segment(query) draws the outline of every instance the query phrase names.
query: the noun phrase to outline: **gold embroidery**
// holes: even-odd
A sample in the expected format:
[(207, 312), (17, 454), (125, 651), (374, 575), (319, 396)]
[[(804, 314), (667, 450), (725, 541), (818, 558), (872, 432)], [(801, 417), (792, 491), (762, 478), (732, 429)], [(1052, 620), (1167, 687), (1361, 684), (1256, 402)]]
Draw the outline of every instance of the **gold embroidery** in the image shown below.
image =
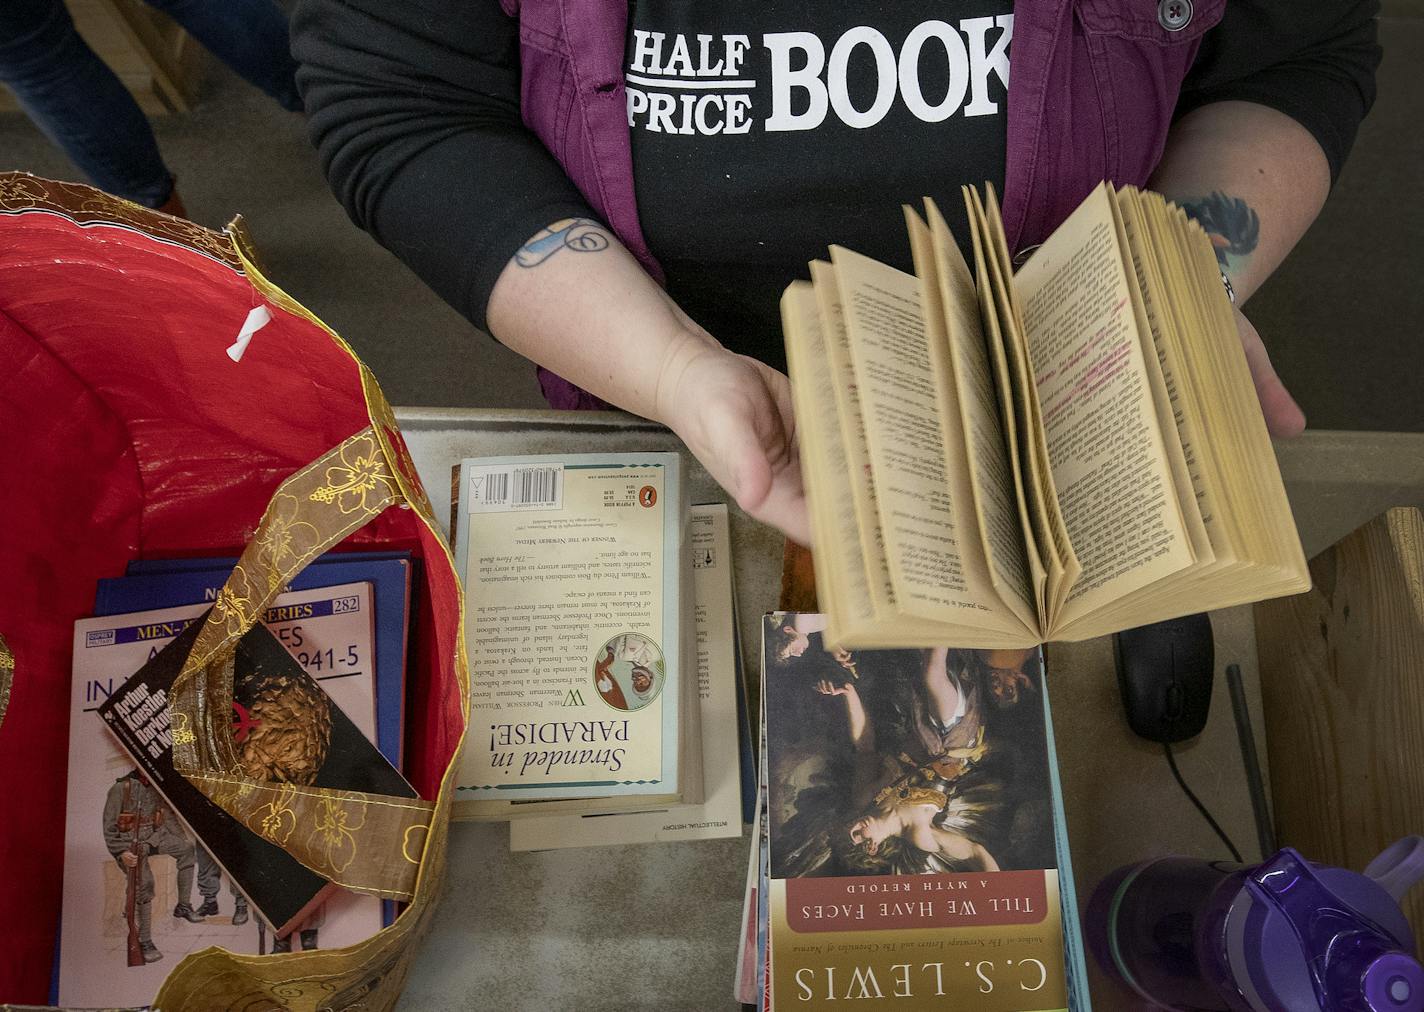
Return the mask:
[(238, 594), (230, 583), (219, 590), (213, 606), (213, 613), (230, 627), (249, 627), (253, 614), (253, 610), (248, 599)]
[(365, 811), (359, 811), (359, 819), (352, 819), (352, 813), (339, 803), (330, 798), (321, 798), (317, 812), (315, 826), (308, 840), (308, 847), (321, 850), (325, 854), (328, 864), (339, 873), (343, 873), (356, 855), (359, 846), (353, 832), (362, 828), (365, 821)]
[(188, 722), (188, 714), (181, 712), (171, 714), (171, 728), (170, 733), (172, 741), (176, 744), (181, 745), (193, 744), (196, 740), (196, 733), (190, 729)]
[(271, 568), (268, 574), (270, 580), (274, 578), (281, 587), (280, 569), (286, 560), (299, 556), (312, 544), (320, 541), (320, 531), (312, 524), (299, 518), (301, 514), (301, 503), (291, 494), (279, 492), (273, 499), (270, 509), (272, 515), (260, 539), (260, 556)]
[(394, 479), (386, 468), (384, 458), (372, 439), (366, 446), (345, 444), (341, 451), (341, 463), (329, 467), (326, 472), (327, 484), (313, 491), (309, 496), (314, 501), (324, 503), (334, 502), (343, 514), (369, 510), (367, 495), (380, 489), (385, 498), (396, 492)]
[[(402, 854), (406, 861), (418, 865), (425, 849), (429, 829), (428, 825), (417, 824), (407, 828), (402, 844)], [(417, 832), (421, 833), (419, 846), (416, 850), (416, 855), (412, 857), (412, 838)]]
[(0, 635), (0, 724), (2, 726), (9, 704), (14, 673), (14, 658), (3, 637)]
[(295, 794), (295, 788), (290, 785), (283, 785), (276, 798), (264, 805), (257, 807), (248, 822), (248, 827), (266, 839), (284, 848), (297, 823), (297, 817), (290, 804), (292, 798)]

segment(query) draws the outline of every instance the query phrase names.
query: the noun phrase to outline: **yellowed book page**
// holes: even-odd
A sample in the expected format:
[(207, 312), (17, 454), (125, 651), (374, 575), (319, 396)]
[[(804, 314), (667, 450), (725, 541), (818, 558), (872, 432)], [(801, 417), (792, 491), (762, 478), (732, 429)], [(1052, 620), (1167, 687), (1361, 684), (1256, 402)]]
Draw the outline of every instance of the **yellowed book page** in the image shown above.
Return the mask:
[[(1024, 626), (1036, 633), (1040, 625), (1031, 600), (1029, 573), (1022, 526), (1018, 523), (1013, 480), (985, 338), (978, 295), (963, 256), (935, 202), (926, 197), (927, 229), (911, 228), (912, 246), (923, 286), (936, 288), (943, 332), (941, 339), (947, 352), (953, 386), (953, 402), (947, 410), (958, 416), (966, 470), (978, 515), (977, 520), (990, 579), (999, 596)], [(919, 266), (922, 260), (932, 262), (929, 274)]]
[(683, 669), (681, 579), (684, 512), (676, 453), (613, 453), (554, 457), (508, 457), (467, 460), (462, 464), (457, 543), (467, 598), (465, 635), (471, 663), (470, 714), (479, 736), (467, 742), (456, 777), (461, 801), (547, 800), (682, 793), (675, 777), (683, 680), (692, 676)]
[(836, 379), (821, 322), (816, 292), (810, 282), (793, 282), (782, 297), (783, 327), (795, 409), (803, 477), (807, 487), (818, 598), (834, 629), (832, 639), (874, 618), (854, 500), (844, 492), (849, 466), (837, 411)]
[(858, 382), (852, 363), (842, 301), (834, 268), (827, 262), (813, 261), (810, 265), (831, 377), (846, 466), (842, 495), (848, 494), (854, 509), (859, 541), (866, 577), (866, 585), (876, 622), (892, 618), (897, 612), (895, 591), (891, 579), (877, 503), (872, 461), (868, 445)]
[(963, 466), (953, 475), (940, 415), (940, 386), (949, 380), (934, 369), (920, 302), (920, 284), (916, 277), (840, 247), (831, 247), (873, 470), (875, 492), (897, 606), (902, 613), (936, 622), (975, 624), (974, 612), (989, 614), (992, 594), (978, 538), (972, 500)]
[(989, 222), (981, 195), (972, 188), (967, 188), (972, 204), (971, 221), (982, 247), (987, 270), (979, 276), (979, 286), (987, 293), (1009, 377), (1009, 397), (1018, 432), (1021, 472), (1030, 522), (1033, 526), (1034, 538), (1044, 569), (1044, 587), (1039, 610), (1041, 627), (1049, 628), (1057, 603), (1062, 598), (1065, 569), (1066, 536), (1055, 528), (1050, 515), (1050, 478), (1046, 459), (1027, 349), (1010, 301), (1010, 275), (1002, 268), (999, 247), (1003, 242)]
[(1020, 303), (1012, 283), (1013, 269), (993, 184), (987, 184), (980, 211), (981, 221), (985, 226), (986, 251), (992, 254), (990, 264), (996, 298), (999, 302), (1011, 367), (1017, 371), (1023, 393), (1023, 404), (1029, 420), (1027, 428), (1031, 487), (1035, 490), (1051, 537), (1052, 553), (1044, 552), (1048, 565), (1047, 606), (1044, 615), (1045, 626), (1051, 624), (1081, 571), (1062, 516), (1049, 460), (1037, 388), (1034, 382)]
[(1260, 510), (1251, 514), (1247, 525), (1269, 544), (1264, 555), (1253, 556), (1251, 561), (1280, 568), (1279, 577), (1285, 589), (1275, 593), (1299, 592), (1310, 587), (1310, 578), (1294, 519), (1234, 322), (1232, 307), (1213, 284), (1214, 256), (1200, 224), (1189, 219), (1180, 208), (1173, 208), (1181, 242), (1201, 295), (1200, 309), (1208, 321), (1208, 332), (1216, 336), (1209, 349), (1219, 369), (1219, 384), (1232, 395), (1212, 399), (1208, 409), (1213, 415), (1219, 410), (1232, 421), (1238, 437), (1232, 441), (1241, 454), (1238, 465), (1227, 472), (1229, 479), (1248, 478), (1253, 504)]
[(1029, 504), (1030, 491), (1026, 482), (1027, 466), (1013, 380), (1010, 372), (997, 302), (992, 289), (978, 198), (974, 190), (967, 186), (962, 189), (970, 225), (981, 317), (1000, 410), (999, 414), (1014, 491), (1014, 502), (1023, 536), (1029, 579), (1029, 595), (1039, 622), (1040, 635), (1044, 629), (1046, 569), (1042, 544), (1050, 539), (1035, 519)]
[(1169, 315), (1167, 292), (1148, 244), (1151, 240), (1140, 217), (1134, 191), (1110, 194), (1119, 248), (1125, 253), (1130, 294), (1159, 429), (1170, 466), (1181, 513), (1186, 525), (1197, 569), (1213, 564), (1215, 556), (1199, 500), (1207, 495), (1199, 474), (1190, 468), (1186, 450), (1193, 440), (1179, 402), (1173, 357), (1164, 330), (1174, 324)]
[(1099, 186), (1020, 270), (1014, 282), (1025, 311), (1025, 323), (1060, 507), (1083, 572), (1053, 625), (1067, 624), (1193, 563), (1190, 539), (1179, 508), (1157, 421), (1106, 185)]

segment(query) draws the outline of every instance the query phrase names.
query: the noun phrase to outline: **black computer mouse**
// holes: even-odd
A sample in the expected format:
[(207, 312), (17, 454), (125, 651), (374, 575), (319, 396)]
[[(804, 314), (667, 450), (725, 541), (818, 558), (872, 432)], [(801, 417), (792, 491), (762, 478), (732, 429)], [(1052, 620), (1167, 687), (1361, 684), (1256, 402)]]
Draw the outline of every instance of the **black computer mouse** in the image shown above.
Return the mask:
[(1207, 614), (1197, 614), (1122, 631), (1114, 636), (1114, 651), (1121, 694), (1129, 726), (1139, 736), (1155, 742), (1177, 743), (1195, 736), (1203, 730), (1208, 717), (1214, 678), (1214, 646), (1211, 626)]

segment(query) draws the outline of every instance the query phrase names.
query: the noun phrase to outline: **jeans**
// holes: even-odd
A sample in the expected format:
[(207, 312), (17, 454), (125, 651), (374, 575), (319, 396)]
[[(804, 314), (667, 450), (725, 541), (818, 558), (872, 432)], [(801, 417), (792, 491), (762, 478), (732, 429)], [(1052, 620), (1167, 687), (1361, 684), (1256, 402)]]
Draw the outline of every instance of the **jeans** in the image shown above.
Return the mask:
[[(62, 0), (0, 0), (0, 80), (12, 90), (31, 119), (97, 187), (147, 206), (158, 207), (170, 198), (174, 180), (162, 159), (149, 123), (119, 79), (79, 36)], [(290, 55), (286, 15), (273, 0), (145, 0), (151, 6), (168, 14), (223, 62), (286, 109), (302, 109), (294, 78), (296, 64)]]

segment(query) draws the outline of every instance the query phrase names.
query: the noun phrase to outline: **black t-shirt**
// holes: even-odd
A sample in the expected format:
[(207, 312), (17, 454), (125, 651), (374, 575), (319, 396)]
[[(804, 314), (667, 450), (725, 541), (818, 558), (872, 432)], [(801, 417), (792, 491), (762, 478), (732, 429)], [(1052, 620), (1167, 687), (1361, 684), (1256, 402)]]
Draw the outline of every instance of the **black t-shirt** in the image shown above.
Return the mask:
[(934, 196), (957, 236), (967, 241), (960, 184), (991, 181), (1001, 190), (1005, 159), (1008, 53), (1012, 30), (1011, 0), (959, 0), (948, 5), (860, 0), (815, 6), (800, 0), (766, 0), (754, 6), (712, 0), (638, 0), (632, 5), (625, 65), (636, 194), (644, 235), (666, 274), (667, 290), (681, 307), (727, 346), (781, 367), (784, 363), (777, 306), (782, 290), (834, 242), (908, 271), (910, 257), (899, 205)]
[[(896, 204), (949, 190), (941, 205), (948, 213), (961, 213), (953, 190), (961, 182), (999, 181), (1003, 174), (1003, 84), (997, 69), (983, 74), (984, 98), (999, 108), (992, 114), (967, 116), (964, 104), (941, 122), (922, 122), (906, 104), (904, 82), (882, 118), (859, 129), (846, 124), (827, 93), (827, 113), (814, 130), (767, 131), (762, 122), (775, 113), (774, 75), (767, 33), (806, 33), (820, 41), (828, 79), (837, 46), (843, 46), (846, 109), (854, 121), (877, 111), (877, 59), (886, 51), (869, 33), (885, 39), (898, 67), (912, 32), (924, 36), (917, 63), (923, 108), (937, 107), (948, 96), (949, 48), (926, 19), (942, 17), (969, 46), (972, 19), (1006, 15), (1010, 0), (965, 0), (932, 8), (927, 4), (842, 0), (825, 4), (764, 0), (758, 5), (642, 0), (631, 16), (632, 30), (664, 32), (657, 70), (683, 71), (683, 58), (674, 59), (677, 33), (687, 36), (686, 60), (708, 80), (752, 80), (751, 88), (668, 88), (682, 74), (653, 73), (651, 50), (635, 75), (661, 81), (660, 88), (629, 78), (629, 85), (647, 94), (661, 90), (675, 99), (659, 121), (678, 128), (685, 120), (688, 96), (717, 91), (724, 97), (699, 107), (708, 135), (658, 136), (646, 127), (647, 111), (634, 110), (635, 177), (644, 232), (667, 268), (674, 293), (722, 341), (781, 359), (775, 297), (788, 278), (804, 274), (805, 260), (839, 242), (903, 267), (908, 265)], [(514, 252), (540, 229), (563, 217), (598, 216), (521, 117), (518, 29), (496, 0), (297, 0), (292, 38), (311, 133), (334, 191), (357, 223), (396, 253), (439, 294), (483, 328), (489, 294)], [(1178, 113), (1210, 102), (1239, 99), (1274, 107), (1299, 121), (1318, 141), (1337, 175), (1374, 93), (1377, 0), (1230, 0), (1221, 24), (1207, 33), (1178, 103)], [(745, 119), (755, 124), (741, 135), (709, 132), (714, 123), (725, 123), (730, 93), (747, 93)], [(731, 78), (724, 35), (747, 35), (749, 42)], [(806, 89), (790, 89), (788, 117), (811, 112)], [(985, 60), (997, 60), (998, 22), (984, 30)], [(794, 75), (805, 54), (787, 44), (788, 74)], [(698, 34), (712, 35), (704, 61)], [(692, 101), (692, 129), (698, 129), (699, 103)], [(974, 105), (972, 66), (965, 104)]]

